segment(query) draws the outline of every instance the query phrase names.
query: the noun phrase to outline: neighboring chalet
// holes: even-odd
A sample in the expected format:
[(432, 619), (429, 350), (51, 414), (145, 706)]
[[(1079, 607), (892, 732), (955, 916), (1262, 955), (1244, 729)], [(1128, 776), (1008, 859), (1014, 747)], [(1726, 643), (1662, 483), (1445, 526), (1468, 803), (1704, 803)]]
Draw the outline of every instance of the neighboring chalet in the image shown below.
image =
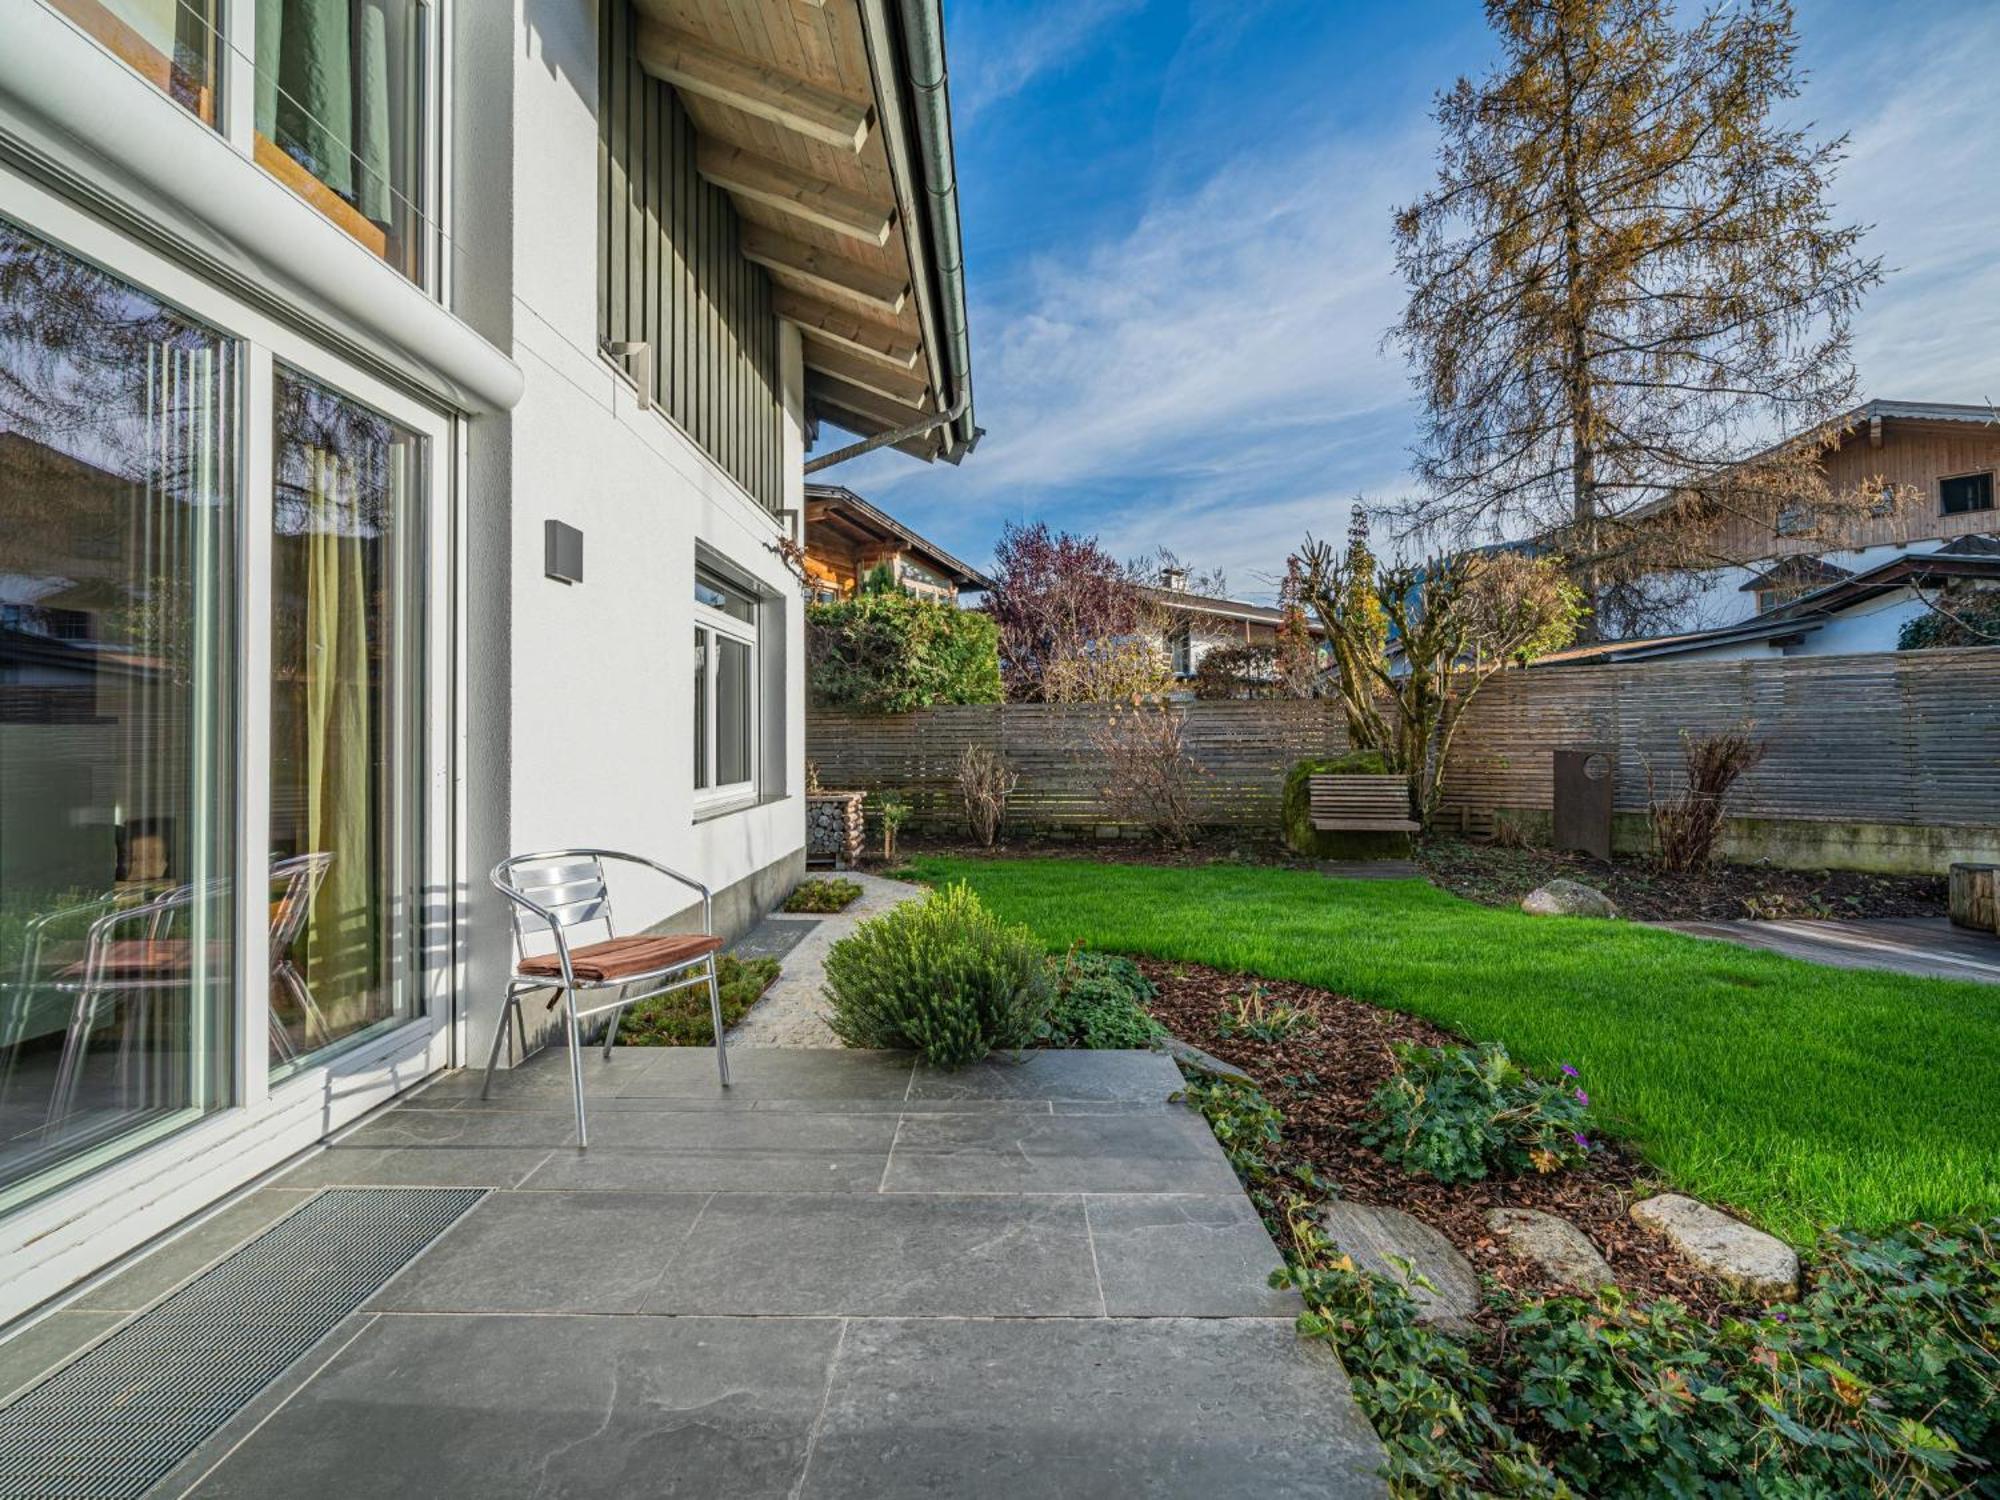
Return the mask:
[[(1735, 564), (1714, 570), (1707, 589), (1690, 605), (1683, 619), (1689, 633), (1744, 626), (1783, 608), (1821, 598), (1830, 586), (1882, 576), (1886, 565), (1964, 545), (1982, 556), (1981, 539), (2000, 530), (1995, 497), (1996, 474), (2000, 472), (2000, 418), (1986, 405), (1875, 400), (1858, 408), (1836, 423), (1847, 430), (1822, 461), (1830, 490), (1842, 495), (1871, 482), (1916, 492), (1915, 504), (1884, 504), (1879, 515), (1853, 527), (1833, 549), (1808, 514), (1780, 517), (1777, 532), (1747, 516), (1723, 521), (1713, 538), (1713, 551)], [(1899, 621), (1924, 606), (1907, 588), (1898, 606), (1877, 592), (1870, 636), (1885, 636), (1891, 650)], [(1873, 644), (1836, 649), (1873, 650)]]
[(805, 488), (805, 574), (814, 600), (823, 602), (851, 597), (871, 571), (886, 563), (894, 572), (898, 584), (914, 593), (954, 603), (962, 592), (991, 590), (992, 580), (894, 519), (846, 487), (808, 483)]
[[(1170, 655), (1174, 678), (1190, 682), (1197, 674), (1202, 658), (1215, 649), (1239, 645), (1275, 647), (1284, 612), (1275, 607), (1189, 593), (1185, 569), (1170, 568), (1162, 575), (1165, 587), (1148, 587), (1143, 591), (1165, 614), (1163, 647)], [(1324, 637), (1323, 628), (1308, 615), (1308, 627), (1316, 643)]]
[[(1912, 547), (1852, 573), (1816, 559), (1789, 558), (1744, 588), (1760, 594), (1757, 613), (1739, 621), (1699, 631), (1583, 646), (1537, 658), (1533, 667), (1673, 658), (1740, 659), (1780, 656), (1854, 654), (1897, 650), (1903, 625), (1932, 607), (1926, 602), (1947, 588), (2000, 588), (2000, 538), (1966, 534), (1925, 552)], [(1776, 577), (1785, 580), (1777, 588), (1767, 587)]]

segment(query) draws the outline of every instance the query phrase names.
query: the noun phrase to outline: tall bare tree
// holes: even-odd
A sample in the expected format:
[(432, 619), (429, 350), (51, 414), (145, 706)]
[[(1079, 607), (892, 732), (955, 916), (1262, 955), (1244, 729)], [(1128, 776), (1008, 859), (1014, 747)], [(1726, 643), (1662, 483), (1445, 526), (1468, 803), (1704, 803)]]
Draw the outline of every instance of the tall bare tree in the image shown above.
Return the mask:
[(1426, 410), (1416, 461), (1427, 492), (1398, 511), (1401, 526), (1446, 541), (1528, 536), (1569, 558), (1574, 576), (1600, 613), (1673, 605), (1672, 590), (1629, 588), (1635, 581), (1726, 561), (1709, 546), (1718, 523), (1737, 515), (1793, 537), (1810, 525), (1833, 535), (1858, 514), (1883, 504), (1882, 487), (1830, 494), (1818, 463), (1855, 396), (1848, 325), (1865, 291), (1881, 279), (1880, 262), (1857, 252), (1863, 228), (1833, 223), (1826, 195), (1846, 138), (1821, 141), (1775, 117), (1800, 91), (1792, 10), (1784, 0), (1716, 4), (1680, 27), (1671, 0), (1486, 0), (1501, 60), (1482, 82), (1462, 78), (1438, 99), (1439, 169), (1435, 188), (1397, 213), (1393, 231), (1409, 301), (1391, 336), (1411, 357)]

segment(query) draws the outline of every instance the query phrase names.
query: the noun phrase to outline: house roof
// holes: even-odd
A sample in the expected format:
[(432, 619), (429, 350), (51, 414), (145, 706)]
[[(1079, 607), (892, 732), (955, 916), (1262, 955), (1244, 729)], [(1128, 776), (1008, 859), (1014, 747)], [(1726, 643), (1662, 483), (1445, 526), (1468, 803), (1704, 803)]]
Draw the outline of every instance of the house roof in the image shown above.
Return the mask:
[(1820, 587), (1851, 576), (1851, 570), (1831, 564), (1809, 554), (1793, 554), (1782, 559), (1760, 573), (1756, 573), (1738, 588), (1738, 593), (1779, 589)]
[[(1276, 626), (1284, 619), (1283, 611), (1275, 607), (1240, 601), (1192, 594), (1181, 590), (1144, 586), (1141, 591), (1150, 598), (1172, 610), (1211, 617), (1232, 619)], [(1325, 633), (1319, 623), (1308, 616), (1308, 628), (1314, 636)]]
[[(1893, 420), (1947, 422), (2000, 427), (2000, 413), (1990, 404), (1929, 402), (1874, 399), (1817, 425), (1795, 432), (1723, 469), (1727, 472), (1775, 455), (1791, 444), (1815, 432), (1867, 430), (1876, 420)], [(1680, 498), (1678, 491), (1654, 500), (1632, 512), (1631, 520), (1655, 515), (1674, 506)]]
[(843, 486), (808, 483), (805, 490), (808, 544), (814, 525), (831, 525), (882, 541), (895, 541), (905, 550), (916, 553), (935, 571), (951, 579), (961, 589), (990, 590), (995, 586), (990, 578), (898, 521), (861, 496)]
[(1591, 645), (1545, 655), (1528, 664), (1532, 667), (1637, 660), (1686, 654), (1718, 647), (1815, 632), (1845, 610), (1912, 584), (1968, 579), (2000, 583), (2000, 540), (1979, 538), (1993, 548), (1989, 551), (1911, 553), (1842, 577), (1738, 624), (1675, 635)]

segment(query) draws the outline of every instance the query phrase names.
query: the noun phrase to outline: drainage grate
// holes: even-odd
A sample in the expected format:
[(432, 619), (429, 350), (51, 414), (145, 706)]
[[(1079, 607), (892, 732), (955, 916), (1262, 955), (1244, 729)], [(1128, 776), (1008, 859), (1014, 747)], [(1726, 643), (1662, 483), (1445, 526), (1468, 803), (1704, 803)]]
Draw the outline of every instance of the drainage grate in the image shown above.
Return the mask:
[(328, 1189), (0, 1411), (0, 1495), (19, 1500), (122, 1500), (142, 1494), (474, 1205), (484, 1189)]

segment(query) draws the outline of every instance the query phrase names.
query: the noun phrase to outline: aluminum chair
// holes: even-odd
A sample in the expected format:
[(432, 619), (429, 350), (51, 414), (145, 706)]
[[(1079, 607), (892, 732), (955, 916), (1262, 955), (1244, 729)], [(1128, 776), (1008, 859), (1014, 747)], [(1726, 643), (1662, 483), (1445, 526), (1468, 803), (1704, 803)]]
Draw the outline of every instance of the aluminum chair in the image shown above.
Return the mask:
[[(725, 1088), (730, 1082), (716, 965), (721, 940), (712, 935), (712, 894), (705, 884), (642, 856), (615, 850), (577, 848), (511, 856), (494, 867), (489, 880), (510, 903), (517, 958), (489, 1055), (481, 1098), (488, 1098), (510, 1016), (525, 1038), (520, 999), (529, 991), (554, 988), (548, 1009), (563, 1003), (579, 1146), (587, 1146), (581, 1047), (581, 1022), (610, 1012), (603, 1053), (608, 1060), (625, 1007), (669, 993), (705, 985), (708, 991), (720, 1079)], [(619, 937), (615, 933), (603, 862), (609, 860), (644, 867), (701, 893), (702, 924), (700, 933)], [(602, 926), (603, 940), (576, 946), (571, 939), (576, 929)], [(528, 944), (544, 933), (553, 939), (553, 952), (532, 953)], [(617, 990), (617, 998), (580, 1006), (577, 998)], [(631, 994), (631, 986), (656, 986)]]

